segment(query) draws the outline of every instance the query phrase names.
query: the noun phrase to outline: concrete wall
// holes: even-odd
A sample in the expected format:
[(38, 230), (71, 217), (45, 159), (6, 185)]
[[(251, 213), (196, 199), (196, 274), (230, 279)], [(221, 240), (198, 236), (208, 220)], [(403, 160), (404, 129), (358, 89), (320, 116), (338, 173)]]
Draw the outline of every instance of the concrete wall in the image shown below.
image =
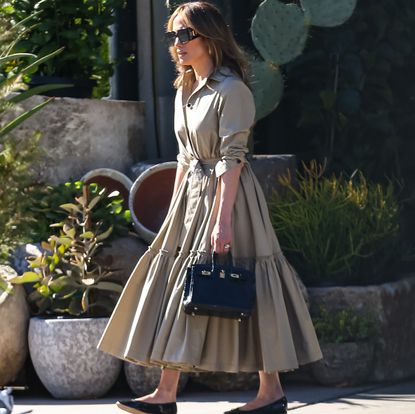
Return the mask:
[[(84, 174), (92, 169), (99, 168), (112, 168), (127, 173), (135, 162), (146, 159), (146, 145), (144, 131), (144, 103), (140, 102), (109, 100), (101, 100), (66, 98), (55, 98), (53, 102), (22, 124), (13, 134), (19, 137), (31, 135), (36, 129), (43, 134), (40, 143), (44, 153), (40, 160), (36, 162), (33, 168), (33, 174), (36, 182), (60, 183), (72, 179), (78, 179)], [(35, 96), (23, 104), (25, 108), (33, 107), (48, 98), (41, 96)]]

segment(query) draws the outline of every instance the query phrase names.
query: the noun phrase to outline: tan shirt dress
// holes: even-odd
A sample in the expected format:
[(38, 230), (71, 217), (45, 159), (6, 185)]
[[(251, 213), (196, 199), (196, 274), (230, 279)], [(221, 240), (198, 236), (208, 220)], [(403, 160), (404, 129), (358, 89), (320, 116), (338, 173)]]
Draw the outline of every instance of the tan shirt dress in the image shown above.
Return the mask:
[[(296, 279), (295, 272), (283, 255), (271, 224), (263, 192), (246, 159), (249, 131), (254, 121), (255, 109), (252, 95), (248, 87), (227, 68), (223, 67), (215, 72), (191, 94), (187, 101), (183, 101), (181, 88), (177, 91), (175, 103), (175, 131), (179, 146), (178, 162), (186, 169), (186, 173), (160, 231), (148, 250), (139, 260), (128, 281), (99, 343), (98, 348), (117, 357), (143, 365), (164, 367), (186, 371), (201, 371), (250, 372), (261, 370), (269, 372), (293, 370), (306, 363), (321, 359), (322, 355), (310, 316)], [(187, 267), (196, 262), (210, 261), (210, 237), (216, 218), (219, 198), (217, 192), (218, 178), (239, 162), (243, 162), (243, 166), (232, 216), (232, 253), (235, 264), (255, 270), (257, 295), (256, 306), (252, 316), (245, 321), (203, 316), (191, 316), (184, 313), (182, 303), (183, 290)]]

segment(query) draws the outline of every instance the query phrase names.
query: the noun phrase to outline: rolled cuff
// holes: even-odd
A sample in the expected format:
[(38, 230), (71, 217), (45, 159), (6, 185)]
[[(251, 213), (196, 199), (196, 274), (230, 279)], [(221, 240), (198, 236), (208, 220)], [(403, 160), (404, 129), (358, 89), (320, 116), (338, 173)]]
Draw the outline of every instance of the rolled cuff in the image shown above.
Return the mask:
[(188, 157), (184, 154), (182, 153), (178, 153), (177, 155), (177, 159), (178, 165), (179, 165), (184, 169), (188, 169), (190, 166), (190, 161)]
[(217, 162), (215, 166), (215, 174), (218, 178), (225, 173), (234, 167), (239, 164), (245, 164), (247, 161), (244, 153), (239, 154), (241, 155), (235, 156), (223, 156), (220, 161)]

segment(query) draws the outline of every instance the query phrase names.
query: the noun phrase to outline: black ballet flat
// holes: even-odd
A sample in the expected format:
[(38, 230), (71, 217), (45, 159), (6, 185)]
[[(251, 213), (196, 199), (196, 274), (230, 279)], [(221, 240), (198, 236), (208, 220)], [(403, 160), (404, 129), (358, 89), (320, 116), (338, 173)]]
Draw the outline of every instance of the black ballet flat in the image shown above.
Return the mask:
[(177, 414), (177, 406), (175, 402), (158, 404), (145, 402), (136, 400), (125, 400), (116, 402), (117, 407), (123, 410), (133, 414)]
[(223, 414), (238, 414), (236, 413), (245, 414), (287, 414), (287, 400), (285, 396), (276, 401), (265, 406), (256, 409), (250, 410), (241, 410), (238, 408), (227, 411)]

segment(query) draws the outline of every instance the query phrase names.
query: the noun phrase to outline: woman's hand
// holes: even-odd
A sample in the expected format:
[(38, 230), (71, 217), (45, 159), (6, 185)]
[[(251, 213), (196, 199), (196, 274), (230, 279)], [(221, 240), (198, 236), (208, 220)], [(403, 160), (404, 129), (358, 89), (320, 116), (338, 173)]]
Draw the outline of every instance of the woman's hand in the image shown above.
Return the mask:
[(222, 220), (223, 221), (217, 221), (215, 225), (211, 234), (211, 244), (213, 252), (220, 254), (228, 253), (230, 247), (226, 247), (227, 245), (231, 246), (231, 240), (232, 234), (231, 223), (230, 221), (226, 222)]

